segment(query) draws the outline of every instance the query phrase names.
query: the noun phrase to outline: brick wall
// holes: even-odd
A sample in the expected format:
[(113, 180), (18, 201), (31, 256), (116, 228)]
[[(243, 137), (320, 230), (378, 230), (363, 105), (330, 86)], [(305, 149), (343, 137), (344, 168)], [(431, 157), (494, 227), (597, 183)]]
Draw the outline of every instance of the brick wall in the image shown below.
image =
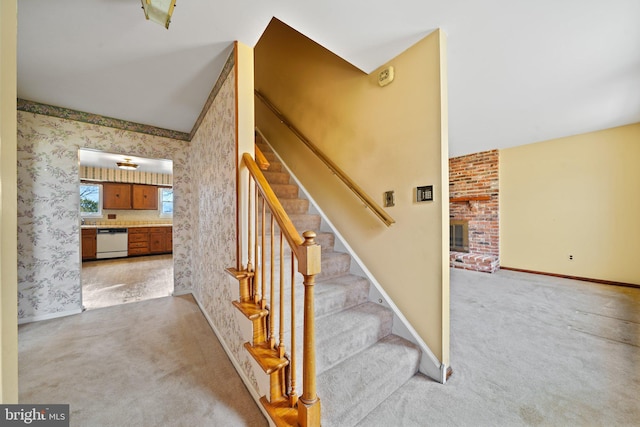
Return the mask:
[[(449, 175), (450, 195), (451, 199), (471, 197), (490, 197), (490, 200), (483, 200), (464, 202), (450, 202), (450, 220), (469, 220), (469, 255), (476, 255), (491, 256), (497, 260), (499, 253), (499, 157), (499, 150), (492, 150), (449, 159)], [(457, 265), (451, 264), (457, 267), (463, 265)]]

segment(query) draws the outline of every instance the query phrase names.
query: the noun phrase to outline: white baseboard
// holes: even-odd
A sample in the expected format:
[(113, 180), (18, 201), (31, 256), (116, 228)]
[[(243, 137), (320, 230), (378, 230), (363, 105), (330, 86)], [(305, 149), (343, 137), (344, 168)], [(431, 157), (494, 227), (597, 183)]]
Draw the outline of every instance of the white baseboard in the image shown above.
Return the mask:
[(82, 308), (77, 308), (79, 309), (70, 310), (59, 312), (51, 313), (43, 315), (39, 315), (18, 319), (18, 324), (23, 324), (40, 321), (53, 319), (56, 318), (79, 314), (83, 312)]
[[(260, 402), (261, 397), (255, 389), (253, 385), (242, 369), (239, 362), (237, 360), (226, 343), (223, 336), (219, 331), (206, 311), (196, 295), (192, 292), (181, 292), (180, 295), (191, 294), (199, 307), (222, 346), (224, 350), (252, 397), (263, 414), (271, 427), (276, 427), (272, 421), (266, 410)], [(230, 300), (228, 304), (232, 304)]]
[[(196, 298), (194, 293), (193, 290), (189, 289), (185, 290), (183, 290), (175, 291), (171, 292), (171, 296), (194, 295), (194, 298)], [(204, 310), (202, 308), (199, 303), (198, 304), (203, 312), (204, 314)]]

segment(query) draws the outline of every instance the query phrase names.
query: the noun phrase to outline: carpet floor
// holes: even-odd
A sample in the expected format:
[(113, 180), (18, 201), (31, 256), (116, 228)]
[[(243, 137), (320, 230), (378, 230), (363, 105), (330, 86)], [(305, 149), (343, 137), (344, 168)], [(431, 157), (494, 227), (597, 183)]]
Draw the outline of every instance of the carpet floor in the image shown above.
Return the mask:
[(70, 404), (70, 426), (268, 426), (267, 422), (241, 380), (192, 296), (161, 298), (84, 312), (78, 315), (21, 325), (19, 329), (19, 403)]
[[(451, 270), (451, 362), (454, 373), (445, 386), (417, 374), (360, 422), (361, 427), (477, 426), (640, 426), (640, 289), (619, 287), (506, 271), (491, 274)], [(191, 297), (157, 299), (87, 312), (80, 315), (19, 326), (21, 403), (70, 403), (72, 426), (255, 426), (268, 425)]]
[(451, 360), (453, 375), (444, 387), (423, 376), (415, 376), (359, 424), (366, 427), (415, 426), (640, 426), (640, 289), (605, 285), (502, 270), (492, 274), (455, 270), (451, 271)]

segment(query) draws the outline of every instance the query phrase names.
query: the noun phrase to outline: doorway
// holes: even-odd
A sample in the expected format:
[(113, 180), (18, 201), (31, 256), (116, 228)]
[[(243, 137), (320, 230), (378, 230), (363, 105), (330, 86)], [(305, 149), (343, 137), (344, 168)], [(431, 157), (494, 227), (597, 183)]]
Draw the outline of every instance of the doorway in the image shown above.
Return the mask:
[(81, 282), (83, 310), (88, 310), (172, 295), (174, 289), (173, 258), (173, 164), (171, 160), (142, 158), (124, 153), (120, 154), (80, 148), (79, 153), (80, 168), (79, 187), (82, 237), (80, 241), (82, 257)]

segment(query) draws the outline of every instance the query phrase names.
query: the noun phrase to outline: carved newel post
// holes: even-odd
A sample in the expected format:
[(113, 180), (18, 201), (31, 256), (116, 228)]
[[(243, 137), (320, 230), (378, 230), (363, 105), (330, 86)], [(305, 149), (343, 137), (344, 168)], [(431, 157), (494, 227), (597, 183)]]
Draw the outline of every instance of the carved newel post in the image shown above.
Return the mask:
[(303, 393), (298, 402), (298, 421), (300, 426), (305, 427), (320, 426), (320, 400), (317, 395), (316, 389), (315, 342), (315, 326), (314, 293), (315, 277), (320, 271), (320, 263), (321, 247), (315, 243), (316, 232), (307, 231), (302, 234), (305, 240), (299, 248), (300, 252), (298, 265), (299, 271), (304, 277), (304, 324), (303, 347), (304, 351), (303, 360)]

